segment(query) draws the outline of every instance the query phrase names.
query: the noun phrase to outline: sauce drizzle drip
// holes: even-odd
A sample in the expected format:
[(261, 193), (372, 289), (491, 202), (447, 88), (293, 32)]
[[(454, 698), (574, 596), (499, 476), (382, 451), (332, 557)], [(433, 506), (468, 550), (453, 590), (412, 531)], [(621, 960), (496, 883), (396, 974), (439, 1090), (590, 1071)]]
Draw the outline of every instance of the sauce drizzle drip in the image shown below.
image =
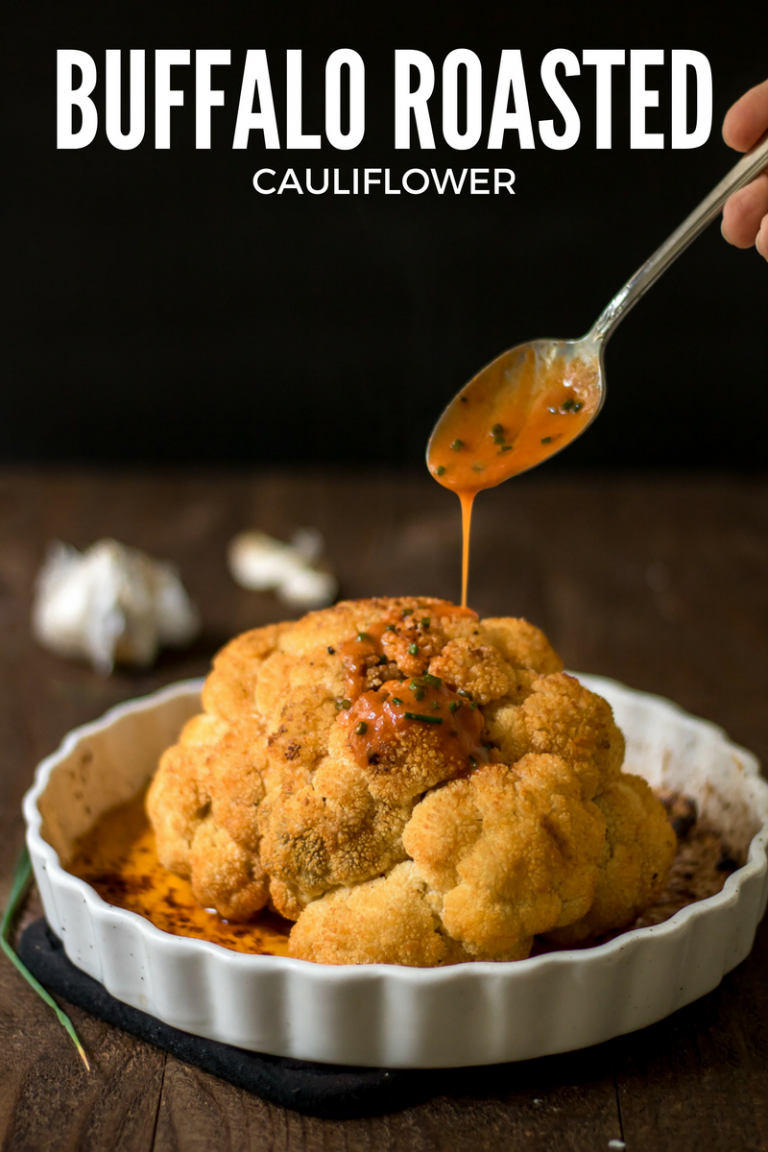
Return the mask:
[(457, 493), (461, 503), (463, 538), (462, 563), (462, 606), (467, 603), (471, 519), (474, 500), (478, 492), (492, 487), (539, 464), (569, 444), (590, 422), (600, 404), (597, 359), (555, 357), (547, 362), (538, 357), (532, 348), (525, 348), (511, 365), (506, 353), (471, 381), (447, 407), (433, 433), (427, 449), (427, 466), (437, 482)]

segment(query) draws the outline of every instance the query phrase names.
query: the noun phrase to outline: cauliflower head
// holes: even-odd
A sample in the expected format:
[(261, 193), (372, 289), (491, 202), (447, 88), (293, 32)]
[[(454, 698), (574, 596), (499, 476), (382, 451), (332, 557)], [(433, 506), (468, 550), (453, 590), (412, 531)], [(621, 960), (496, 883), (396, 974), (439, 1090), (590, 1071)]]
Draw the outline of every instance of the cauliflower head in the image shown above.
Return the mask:
[(558, 944), (572, 944), (627, 925), (661, 893), (671, 864), (676, 840), (664, 811), (642, 779), (621, 773), (625, 745), (608, 703), (562, 671), (561, 661), (542, 632), (520, 618), (479, 619), (473, 611), (433, 598), (402, 597), (343, 602), (293, 622), (256, 629), (235, 639), (219, 653), (203, 689), (203, 712), (185, 725), (177, 744), (164, 753), (147, 795), (147, 807), (163, 866), (190, 880), (196, 899), (231, 920), (248, 920), (266, 905), (295, 922), (289, 942), (292, 956), (325, 963), (391, 963), (428, 967), (470, 960), (513, 960), (528, 956), (535, 936), (546, 935)]

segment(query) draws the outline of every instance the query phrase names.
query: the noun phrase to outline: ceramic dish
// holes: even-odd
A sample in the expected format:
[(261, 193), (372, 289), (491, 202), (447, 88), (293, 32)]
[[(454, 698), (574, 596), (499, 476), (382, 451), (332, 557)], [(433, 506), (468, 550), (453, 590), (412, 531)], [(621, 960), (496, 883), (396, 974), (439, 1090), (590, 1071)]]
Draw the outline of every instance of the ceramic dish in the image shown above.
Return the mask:
[(280, 957), (241, 954), (204, 941), (170, 935), (136, 914), (105, 903), (88, 884), (63, 870), (76, 840), (108, 808), (131, 798), (147, 783), (162, 750), (174, 741), (183, 722), (198, 710), (201, 682), (189, 681), (111, 710), (99, 721), (70, 732), (57, 752), (41, 763), (24, 803), (29, 848), (46, 915), (74, 964), (105, 985), (115, 997), (185, 1031), (263, 1053), (351, 1065), (416, 1068), (461, 1066), (520, 1060), (588, 1046), (653, 1023), (713, 989), (748, 953), (768, 896), (768, 790), (752, 754), (731, 744), (719, 728), (687, 715), (668, 702), (597, 677), (582, 676), (584, 684), (608, 698), (627, 739), (627, 770), (695, 797), (701, 814), (719, 829), (729, 849), (746, 863), (728, 878), (721, 893), (685, 908), (660, 925), (633, 930), (597, 947), (550, 953), (514, 963), (476, 962), (436, 970), (390, 966), (326, 966)]

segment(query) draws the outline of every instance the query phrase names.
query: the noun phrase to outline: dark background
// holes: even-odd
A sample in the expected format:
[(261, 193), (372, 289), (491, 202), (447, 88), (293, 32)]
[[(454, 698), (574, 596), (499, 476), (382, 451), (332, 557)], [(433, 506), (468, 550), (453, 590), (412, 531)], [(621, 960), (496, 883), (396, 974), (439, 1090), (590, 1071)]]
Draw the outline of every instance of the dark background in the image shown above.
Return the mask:
[[(768, 75), (768, 13), (722, 4), (590, 6), (448, 2), (438, 6), (232, 3), (42, 3), (5, 10), (2, 57), (4, 186), (12, 208), (5, 218), (3, 297), (3, 414), (0, 423), (0, 462), (420, 463), (429, 431), (443, 405), (477, 369), (509, 345), (538, 336), (575, 336), (585, 331), (624, 281), (736, 161), (720, 140), (721, 118), (736, 96)], [(598, 424), (562, 458), (566, 465), (711, 466), (750, 470), (764, 466), (763, 433), (768, 415), (768, 266), (754, 253), (728, 248), (714, 224), (641, 302), (613, 338), (607, 356), (609, 399)], [(625, 47), (692, 48), (706, 53), (713, 68), (715, 113), (711, 139), (697, 151), (629, 151), (628, 67), (615, 73), (613, 150), (597, 152), (594, 140), (594, 68), (566, 82), (583, 120), (579, 143), (567, 152), (519, 151), (512, 132), (500, 153), (484, 149), (500, 51), (521, 48), (534, 120), (554, 114), (537, 78), (541, 58), (551, 48)], [(227, 89), (226, 106), (212, 109), (212, 150), (194, 149), (194, 67), (173, 70), (173, 84), (186, 90), (186, 106), (172, 111), (172, 148), (155, 152), (151, 95), (146, 137), (138, 149), (122, 153), (108, 144), (101, 123), (96, 142), (81, 151), (55, 150), (55, 49), (67, 47), (89, 51), (100, 68), (97, 106), (103, 98), (103, 51), (145, 47), (149, 79), (156, 47), (231, 48), (232, 67), (213, 71), (213, 86)], [(366, 62), (367, 137), (354, 152), (265, 152), (256, 133), (247, 153), (230, 149), (243, 61), (247, 47), (267, 48), (283, 142), (285, 48), (304, 49), (304, 131), (322, 131), (324, 60), (337, 47), (357, 48)], [(512, 167), (517, 173), (515, 196), (258, 196), (250, 181), (260, 166), (303, 169), (370, 167)], [(432, 102), (437, 151), (396, 153), (392, 146), (392, 55), (396, 46), (425, 50), (435, 63), (439, 90)], [(483, 143), (466, 153), (440, 146), (439, 77), (443, 56), (455, 47), (470, 47), (482, 57), (486, 87)], [(660, 108), (648, 112), (648, 130), (669, 132), (668, 66), (647, 73), (662, 94)]]

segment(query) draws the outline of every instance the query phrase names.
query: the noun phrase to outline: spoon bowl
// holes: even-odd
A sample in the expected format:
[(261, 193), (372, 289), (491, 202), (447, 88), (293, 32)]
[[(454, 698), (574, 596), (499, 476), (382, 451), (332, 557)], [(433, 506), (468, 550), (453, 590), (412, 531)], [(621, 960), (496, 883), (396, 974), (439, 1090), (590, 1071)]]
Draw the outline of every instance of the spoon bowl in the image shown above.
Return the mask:
[(443, 485), (457, 492), (474, 491), (494, 486), (533, 467), (565, 448), (591, 424), (603, 405), (605, 390), (602, 344), (590, 335), (579, 340), (539, 339), (513, 347), (488, 364), (452, 399), (439, 419), (428, 444), (427, 457), (430, 470)]

